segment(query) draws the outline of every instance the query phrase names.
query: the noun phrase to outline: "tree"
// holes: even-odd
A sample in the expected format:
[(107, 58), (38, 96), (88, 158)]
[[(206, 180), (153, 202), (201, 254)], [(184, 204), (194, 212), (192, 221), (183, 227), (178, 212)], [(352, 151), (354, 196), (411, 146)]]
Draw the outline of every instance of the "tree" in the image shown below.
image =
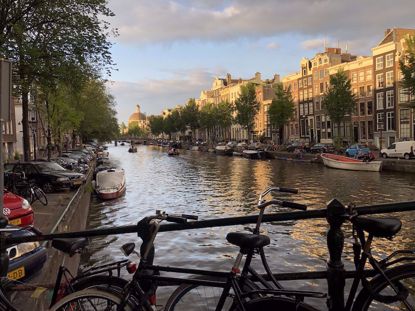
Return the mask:
[(145, 131), (136, 124), (131, 124), (128, 128), (128, 134), (129, 136), (138, 137), (143, 137), (145, 135)]
[(155, 136), (158, 136), (163, 133), (163, 116), (150, 116), (149, 119), (149, 124), (151, 133)]
[(24, 155), (25, 160), (29, 160), (30, 148), (28, 114), (29, 94), (32, 90), (33, 84), (39, 77), (47, 77), (52, 80), (61, 72), (60, 67), (67, 65), (89, 70), (93, 67), (96, 73), (103, 68), (108, 71), (112, 63), (110, 51), (111, 44), (106, 40), (109, 35), (109, 24), (106, 18), (113, 16), (113, 12), (106, 8), (106, 0), (48, 0), (44, 1), (34, 0), (8, 1), (2, 0), (2, 4), (0, 28), (4, 31), (0, 33), (0, 56), (14, 61), (15, 77), (14, 83), (19, 86), (18, 91), (22, 99), (23, 117), (22, 115)]
[(344, 71), (340, 70), (335, 74), (330, 76), (330, 86), (324, 95), (322, 102), (322, 106), (325, 111), (330, 118), (333, 123), (339, 128), (340, 124), (346, 120), (346, 116), (351, 114), (356, 104), (356, 99), (354, 95), (351, 90), (351, 83)]
[(199, 108), (196, 103), (194, 98), (191, 98), (181, 111), (182, 120), (185, 126), (187, 126), (192, 130), (192, 136), (196, 129), (200, 127), (199, 120)]
[[(218, 104), (218, 105), (214, 107), (214, 114), (216, 122), (216, 124), (219, 128), (223, 134), (224, 130), (228, 128), (232, 125), (233, 119), (233, 113), (234, 109), (232, 105), (229, 102), (223, 101)], [(220, 135), (223, 137), (221, 138), (225, 138), (225, 135)]]
[(284, 127), (289, 121), (293, 117), (294, 111), (294, 105), (290, 89), (284, 90), (282, 83), (278, 83), (274, 88), (275, 92), (275, 98), (273, 99), (268, 111), (270, 121), (271, 125), (278, 129), (279, 129), (279, 144), (283, 144)]
[(246, 128), (248, 132), (248, 135), (250, 135), (254, 127), (255, 117), (257, 115), (259, 108), (259, 103), (256, 98), (255, 84), (249, 83), (245, 86), (241, 86), (241, 93), (239, 97), (235, 102), (236, 115), (235, 119), (236, 123), (237, 123)]
[(121, 135), (125, 135), (126, 132), (128, 128), (124, 122), (123, 121), (120, 125), (120, 131)]
[(411, 98), (409, 106), (412, 108), (415, 108), (415, 36), (411, 36), (406, 39), (406, 43), (407, 49), (406, 54), (403, 59), (400, 60), (400, 68), (402, 72), (402, 86), (410, 97)]
[(207, 140), (210, 141), (211, 139), (211, 134), (212, 130), (217, 123), (216, 124), (217, 119), (216, 110), (213, 103), (207, 103), (201, 108), (200, 113), (200, 127), (206, 130), (207, 136)]

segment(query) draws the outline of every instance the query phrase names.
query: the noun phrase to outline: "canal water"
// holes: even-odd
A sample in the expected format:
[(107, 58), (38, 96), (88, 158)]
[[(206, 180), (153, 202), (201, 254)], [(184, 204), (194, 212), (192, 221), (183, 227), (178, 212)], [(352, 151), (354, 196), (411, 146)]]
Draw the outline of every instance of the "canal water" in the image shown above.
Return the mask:
[[(112, 146), (108, 149), (110, 159), (115, 165), (124, 169), (126, 174), (127, 188), (125, 196), (113, 201), (101, 202), (93, 198), (88, 221), (89, 228), (99, 228), (135, 224), (144, 216), (153, 214), (157, 209), (172, 213), (196, 214), (201, 219), (257, 214), (256, 204), (259, 194), (269, 186), (282, 186), (298, 188), (300, 194), (285, 196), (286, 199), (305, 204), (312, 210), (324, 208), (329, 200), (336, 198), (345, 203), (354, 202), (357, 206), (381, 203), (415, 200), (415, 175), (386, 172), (355, 172), (330, 169), (318, 164), (276, 160), (258, 161), (235, 157), (226, 157), (192, 151), (182, 151), (179, 156), (169, 157), (165, 149), (155, 146), (138, 146), (138, 153), (128, 153), (128, 146)], [(328, 256), (325, 237), (327, 225), (324, 219), (263, 224), (263, 231), (271, 237), (271, 245), (267, 247), (266, 252), (273, 271), (290, 272), (323, 270)], [(227, 232), (247, 230), (241, 226), (193, 230), (159, 234), (156, 241), (156, 263), (203, 269), (229, 270), (237, 253), (238, 249), (225, 241)], [(134, 234), (119, 236), (111, 236), (94, 239), (83, 259), (83, 266), (93, 266), (124, 258), (119, 248), (123, 243), (134, 242), (140, 245)], [(415, 248), (415, 234), (413, 227), (415, 212), (399, 213), (404, 224), (401, 233), (392, 241), (382, 239), (375, 242), (374, 254), (381, 256), (398, 248)], [(346, 231), (345, 259), (347, 268), (352, 268), (352, 254), (350, 232)], [(293, 282), (296, 288), (324, 287), (324, 282)], [(267, 212), (277, 212), (278, 208), (270, 208)]]

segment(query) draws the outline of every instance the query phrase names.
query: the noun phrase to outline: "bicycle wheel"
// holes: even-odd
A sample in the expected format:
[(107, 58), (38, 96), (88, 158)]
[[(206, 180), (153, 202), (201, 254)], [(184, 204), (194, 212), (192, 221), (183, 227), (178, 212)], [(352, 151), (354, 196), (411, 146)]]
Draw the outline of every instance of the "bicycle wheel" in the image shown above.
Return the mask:
[[(118, 311), (121, 303), (121, 299), (120, 296), (110, 291), (100, 289), (92, 288), (87, 289), (75, 292), (63, 298), (50, 308), (51, 311), (88, 311), (92, 310), (97, 311)], [(140, 310), (143, 308), (134, 308), (128, 305), (122, 309), (125, 311)]]
[[(182, 284), (174, 291), (167, 301), (164, 311), (208, 311), (215, 310), (224, 288), (217, 287), (193, 285), (191, 284)], [(223, 311), (234, 310), (233, 299), (231, 296), (232, 290), (222, 309)]]
[(35, 198), (35, 200), (39, 200), (45, 207), (48, 203), (48, 200), (46, 195), (42, 189), (36, 186), (33, 186), (33, 191)]
[(370, 291), (364, 288), (361, 290), (354, 303), (353, 308), (354, 311), (380, 310), (384, 311), (391, 310), (415, 310), (415, 264), (407, 264), (398, 266), (385, 271), (387, 277), (391, 280), (393, 285), (400, 292), (397, 294), (388, 282), (380, 275), (371, 280), (369, 285), (374, 295), (371, 294)]
[(318, 311), (318, 310), (302, 302), (297, 302), (292, 299), (284, 297), (265, 297), (263, 298), (255, 299), (248, 302), (244, 304), (245, 311), (275, 311), (279, 310), (284, 311)]

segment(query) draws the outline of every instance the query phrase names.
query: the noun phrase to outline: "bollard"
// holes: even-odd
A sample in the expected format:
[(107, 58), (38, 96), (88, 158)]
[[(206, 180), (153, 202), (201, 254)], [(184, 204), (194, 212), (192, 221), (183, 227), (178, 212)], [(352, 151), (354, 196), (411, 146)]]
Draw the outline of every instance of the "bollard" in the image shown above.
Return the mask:
[(330, 227), (327, 233), (327, 243), (329, 254), (329, 259), (327, 262), (327, 275), (328, 291), (329, 297), (327, 302), (329, 311), (344, 311), (344, 298), (345, 274), (344, 265), (341, 258), (344, 244), (344, 236), (341, 227), (345, 219), (346, 209), (338, 200), (334, 199), (327, 204), (327, 215), (326, 217)]

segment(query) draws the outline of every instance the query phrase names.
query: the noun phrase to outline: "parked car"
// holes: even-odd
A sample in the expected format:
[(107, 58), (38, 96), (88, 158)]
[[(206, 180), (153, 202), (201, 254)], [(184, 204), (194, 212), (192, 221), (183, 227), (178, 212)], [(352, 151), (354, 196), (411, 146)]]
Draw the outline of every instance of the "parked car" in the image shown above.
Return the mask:
[(335, 150), (334, 146), (331, 144), (318, 143), (310, 147), (310, 152), (313, 153), (333, 153)]
[(89, 161), (85, 156), (78, 153), (66, 152), (65, 152), (60, 156), (69, 158), (74, 159), (79, 162), (77, 163), (84, 164), (88, 164)]
[(370, 149), (367, 146), (358, 144), (354, 144), (345, 150), (345, 155), (349, 157), (365, 156), (369, 154), (370, 153)]
[[(12, 280), (16, 281), (20, 281), (29, 279), (34, 276), (37, 272), (41, 270), (47, 259), (47, 250), (37, 242), (28, 242), (12, 246), (7, 249), (9, 256), (9, 267), (7, 277)], [(24, 236), (33, 235), (35, 234), (29, 230), (31, 229), (23, 229), (18, 231), (14, 231), (9, 235), (14, 236)]]
[(33, 210), (31, 206), (27, 200), (6, 190), (5, 189), (3, 197), (3, 213), (9, 220), (9, 224), (23, 227), (32, 226), (34, 223), (34, 214)]
[(290, 152), (294, 152), (297, 149), (302, 149), (304, 151), (308, 152), (310, 150), (308, 146), (304, 143), (302, 142), (293, 142), (286, 147), (286, 151)]
[(381, 156), (384, 158), (392, 157), (408, 159), (415, 157), (415, 141), (403, 141), (401, 142), (396, 142), (392, 144), (387, 148), (381, 150)]
[(49, 168), (49, 163), (56, 164), (52, 162), (46, 162), (39, 161), (35, 162), (31, 162), (9, 163), (5, 165), (5, 173), (20, 173), (24, 172), (29, 181), (33, 182), (40, 187), (46, 192), (48, 193), (56, 191), (70, 189), (71, 183), (68, 173), (77, 174), (79, 173), (73, 173), (62, 168), (64, 171), (56, 171)]

